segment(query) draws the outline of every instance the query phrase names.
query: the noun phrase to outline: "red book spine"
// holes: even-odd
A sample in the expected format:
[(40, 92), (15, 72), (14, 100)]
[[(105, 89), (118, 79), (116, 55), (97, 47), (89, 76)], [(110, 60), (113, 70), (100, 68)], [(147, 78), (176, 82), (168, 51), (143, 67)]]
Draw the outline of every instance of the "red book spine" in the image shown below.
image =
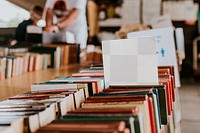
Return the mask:
[(167, 98), (168, 114), (169, 115), (171, 115), (172, 107), (172, 99), (170, 90), (169, 86), (169, 82), (164, 82), (163, 84), (166, 86)]
[(94, 82), (96, 91), (96, 94), (100, 93), (99, 92), (100, 87), (99, 89), (98, 86), (98, 82)]
[(156, 133), (156, 126), (154, 114), (154, 110), (152, 100), (152, 98), (148, 98), (149, 112), (150, 116), (150, 120), (151, 124), (150, 122), (151, 126), (151, 133)]
[(175, 101), (175, 85), (174, 76), (171, 76), (171, 82), (172, 86), (173, 98), (174, 103)]

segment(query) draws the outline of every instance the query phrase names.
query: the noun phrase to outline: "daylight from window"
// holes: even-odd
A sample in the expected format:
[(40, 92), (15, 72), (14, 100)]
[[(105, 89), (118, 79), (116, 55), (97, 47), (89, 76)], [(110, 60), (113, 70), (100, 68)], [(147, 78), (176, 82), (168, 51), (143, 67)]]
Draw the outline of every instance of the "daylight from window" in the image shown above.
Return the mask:
[(5, 28), (10, 27), (17, 27), (18, 24), (25, 19), (29, 19), (30, 16), (28, 11), (21, 8), (11, 3), (6, 0), (0, 0), (0, 27), (4, 28), (5, 26)]

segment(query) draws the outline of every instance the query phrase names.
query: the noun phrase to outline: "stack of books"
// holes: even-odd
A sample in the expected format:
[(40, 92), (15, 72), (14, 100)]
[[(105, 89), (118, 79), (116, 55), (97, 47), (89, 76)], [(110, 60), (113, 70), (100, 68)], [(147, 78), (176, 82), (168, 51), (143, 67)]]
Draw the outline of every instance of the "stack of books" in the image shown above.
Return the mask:
[(80, 107), (80, 104), (87, 98), (85, 94), (83, 89), (80, 89), (76, 91), (74, 90), (62, 89), (62, 90), (40, 91), (35, 91), (19, 94), (15, 96), (11, 97), (10, 97), (6, 100), (0, 102), (0, 115), (1, 121), (0, 123), (1, 127), (4, 127), (0, 132), (11, 131), (14, 133), (33, 132), (46, 125), (57, 118), (59, 118), (64, 115), (68, 112)]
[[(65, 77), (51, 80), (47, 82), (35, 83), (31, 85), (31, 92), (24, 93), (16, 95), (17, 96), (10, 97), (6, 100), (0, 102), (0, 113), (1, 121), (0, 125), (3, 127), (0, 131), (5, 132), (7, 131), (12, 133), (17, 132), (17, 133), (30, 132), (34, 132), (40, 128), (45, 126), (54, 120), (63, 116), (67, 114), (67, 112), (72, 111), (81, 107), (81, 105), (88, 97), (103, 91), (104, 87), (104, 78), (92, 78), (86, 77), (82, 78), (72, 77)], [(19, 130), (15, 130), (16, 127)], [(9, 118), (9, 120), (6, 119)]]
[[(2, 112), (12, 119), (8, 122), (4, 119), (2, 119), (3, 130), (7, 131), (12, 130), (14, 126), (17, 122), (17, 126), (26, 121), (19, 132), (25, 130), (38, 133), (69, 132), (107, 132), (112, 133), (116, 132), (129, 133), (173, 133), (179, 131), (180, 119), (180, 111), (178, 90), (177, 83), (176, 70), (173, 65), (165, 65), (159, 66), (156, 54), (157, 54), (156, 50), (157, 48), (153, 37), (139, 37), (139, 38), (119, 40), (103, 41), (103, 55), (104, 65), (94, 65), (75, 73), (68, 77), (62, 77), (45, 82), (31, 84), (31, 92), (29, 92), (12, 97), (0, 103), (0, 112)], [(30, 123), (33, 118), (36, 122), (36, 117), (32, 116), (38, 115), (36, 124)], [(50, 112), (44, 112), (44, 110), (48, 110)], [(32, 106), (29, 108), (25, 106)], [(28, 113), (25, 115), (22, 113)]]
[(49, 68), (59, 68), (62, 66), (77, 63), (79, 63), (80, 44), (51, 44), (35, 45), (31, 45), (19, 44), (15, 46), (0, 47), (0, 79), (3, 79), (12, 77), (20, 75), (26, 72), (41, 70)]
[[(169, 123), (169, 116), (172, 116), (172, 112), (173, 110), (172, 106), (173, 100), (173, 92), (175, 88), (173, 88), (174, 79), (167, 81), (169, 78), (162, 77), (167, 73), (163, 73), (163, 67), (158, 69), (159, 73), (160, 71), (159, 78), (160, 84), (158, 85), (126, 86), (110, 86), (101, 92), (91, 95), (82, 103), (80, 107), (72, 111), (67, 112), (67, 114), (56, 120), (44, 127), (39, 129), (37, 132), (42, 132), (64, 131), (68, 132), (73, 131), (84, 131), (88, 132), (97, 131), (99, 127), (102, 123), (108, 126), (121, 121), (125, 122), (125, 126), (122, 131), (124, 132), (127, 131), (140, 133), (141, 132), (147, 132), (145, 133), (153, 132), (157, 133), (163, 132)], [(66, 82), (72, 81), (76, 82), (79, 80), (83, 81), (85, 78), (85, 83), (89, 78), (82, 76), (77, 78), (71, 77), (60, 78), (49, 81), (50, 82)], [(95, 68), (91, 67), (80, 71), (79, 74), (83, 73), (84, 76), (85, 71), (92, 73), (99, 73), (99, 70), (104, 68)], [(169, 72), (172, 67), (167, 65), (164, 69)], [(83, 123), (87, 125), (84, 129), (78, 128)], [(96, 123), (96, 128), (95, 125), (93, 130), (91, 126)], [(166, 84), (165, 82), (169, 82), (170, 86)], [(60, 128), (65, 126), (70, 128)], [(172, 77), (174, 75), (167, 74)], [(108, 127), (106, 131), (110, 131)], [(117, 130), (117, 128), (114, 129)]]
[[(175, 132), (176, 112), (178, 111), (174, 108), (180, 108), (175, 104), (179, 101), (176, 92), (175, 77), (174, 66), (157, 66), (156, 53), (156, 48), (152, 38), (144, 38), (123, 40), (117, 41), (118, 40), (104, 42), (105, 46), (103, 44), (104, 64), (96, 67), (92, 66), (72, 75), (72, 77), (64, 78), (59, 78), (51, 81), (59, 81), (66, 82), (70, 79), (80, 79), (84, 80), (88, 78), (103, 78), (105, 89), (87, 98), (77, 110), (70, 111), (65, 115), (44, 127), (40, 128), (37, 132), (52, 132), (56, 131), (61, 132), (77, 132), (75, 131), (90, 132), (99, 131), (99, 127), (102, 123), (106, 124), (108, 128), (104, 131), (113, 132), (152, 133), (162, 133), (167, 132), (171, 133)], [(122, 121), (125, 125), (120, 132), (117, 127), (116, 129), (110, 131), (110, 124)], [(139, 55), (131, 53), (133, 47), (130, 45), (137, 45), (138, 51), (136, 50)], [(135, 61), (135, 65), (130, 63), (129, 64), (123, 64), (127, 59)], [(85, 128), (79, 128), (83, 123), (88, 125)], [(119, 51), (125, 51), (127, 46), (130, 49), (125, 53)], [(149, 42), (149, 45), (145, 46), (145, 42)], [(58, 128), (67, 126), (72, 128)], [(151, 62), (147, 61), (151, 56)], [(94, 126), (93, 124), (98, 124), (98, 126)], [(119, 46), (123, 43), (123, 47)], [(135, 55), (139, 56), (135, 59)], [(140, 61), (144, 61), (141, 64)], [(136, 59), (140, 58), (140, 60)]]
[[(3, 117), (1, 125), (5, 127), (1, 131), (14, 130), (14, 125), (17, 126), (22, 127), (19, 132), (23, 132), (28, 129), (31, 132), (52, 132), (56, 131), (65, 132), (76, 132), (74, 131), (91, 132), (105, 130), (105, 132), (126, 132), (147, 133), (151, 132), (156, 133), (164, 132), (164, 129), (168, 127), (170, 120), (170, 116), (173, 116), (174, 106), (172, 105), (176, 99), (174, 96), (174, 80), (173, 75), (170, 74), (172, 66), (160, 67), (158, 68), (160, 85), (125, 86), (110, 86), (105, 88), (104, 79), (103, 77), (97, 78), (96, 75), (102, 71), (104, 67), (97, 67), (91, 66), (90, 68), (84, 69), (77, 73), (84, 75), (77, 77), (67, 77), (54, 79), (47, 82), (36, 83), (31, 85), (32, 92), (23, 93), (10, 98), (4, 101), (0, 102), (0, 115)], [(85, 77), (85, 72), (95, 74), (95, 77)], [(9, 117), (9, 120), (5, 119)]]

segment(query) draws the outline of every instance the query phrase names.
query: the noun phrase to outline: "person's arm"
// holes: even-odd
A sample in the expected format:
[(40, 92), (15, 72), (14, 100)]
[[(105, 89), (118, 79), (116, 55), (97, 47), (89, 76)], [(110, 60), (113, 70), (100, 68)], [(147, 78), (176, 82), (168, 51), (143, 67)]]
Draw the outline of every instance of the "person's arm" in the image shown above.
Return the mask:
[(63, 28), (70, 24), (72, 22), (77, 18), (79, 11), (79, 9), (75, 8), (74, 8), (70, 11), (69, 15), (65, 17), (62, 21), (57, 24), (58, 28), (62, 29)]
[[(53, 24), (47, 21), (49, 20), (46, 20), (47, 25), (45, 30), (48, 32), (52, 32), (57, 31), (60, 29), (64, 28), (65, 27), (75, 20), (79, 12), (79, 9), (73, 8), (75, 9), (72, 9), (68, 16), (67, 16), (60, 22), (56, 25), (51, 25)], [(46, 18), (48, 18), (47, 16)]]
[(46, 19), (45, 17), (46, 23), (46, 28), (47, 28), (53, 25), (52, 20), (53, 22), (53, 9), (49, 8), (47, 8), (46, 15)]

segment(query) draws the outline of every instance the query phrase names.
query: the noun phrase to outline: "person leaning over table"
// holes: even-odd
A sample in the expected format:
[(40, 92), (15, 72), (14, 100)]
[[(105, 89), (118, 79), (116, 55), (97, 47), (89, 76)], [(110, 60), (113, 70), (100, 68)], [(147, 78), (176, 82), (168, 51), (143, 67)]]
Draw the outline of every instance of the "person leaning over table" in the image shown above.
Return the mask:
[(47, 0), (46, 3), (45, 7), (46, 11), (45, 16), (46, 24), (45, 31), (48, 32), (57, 32), (55, 31), (63, 32), (67, 32), (65, 31), (72, 32), (74, 35), (75, 39), (75, 43), (80, 44), (81, 49), (85, 49), (86, 48), (87, 36), (87, 31), (86, 14), (85, 16), (86, 10), (86, 6), (87, 0)]
[(15, 39), (11, 41), (11, 45), (15, 45), (18, 42), (25, 42), (26, 40), (27, 26), (32, 25), (33, 25), (37, 26), (37, 22), (41, 19), (42, 19), (43, 9), (42, 7), (38, 5), (35, 5), (31, 8), (30, 13), (30, 19), (22, 21), (17, 27), (15, 32), (14, 34), (14, 38), (12, 39)]

